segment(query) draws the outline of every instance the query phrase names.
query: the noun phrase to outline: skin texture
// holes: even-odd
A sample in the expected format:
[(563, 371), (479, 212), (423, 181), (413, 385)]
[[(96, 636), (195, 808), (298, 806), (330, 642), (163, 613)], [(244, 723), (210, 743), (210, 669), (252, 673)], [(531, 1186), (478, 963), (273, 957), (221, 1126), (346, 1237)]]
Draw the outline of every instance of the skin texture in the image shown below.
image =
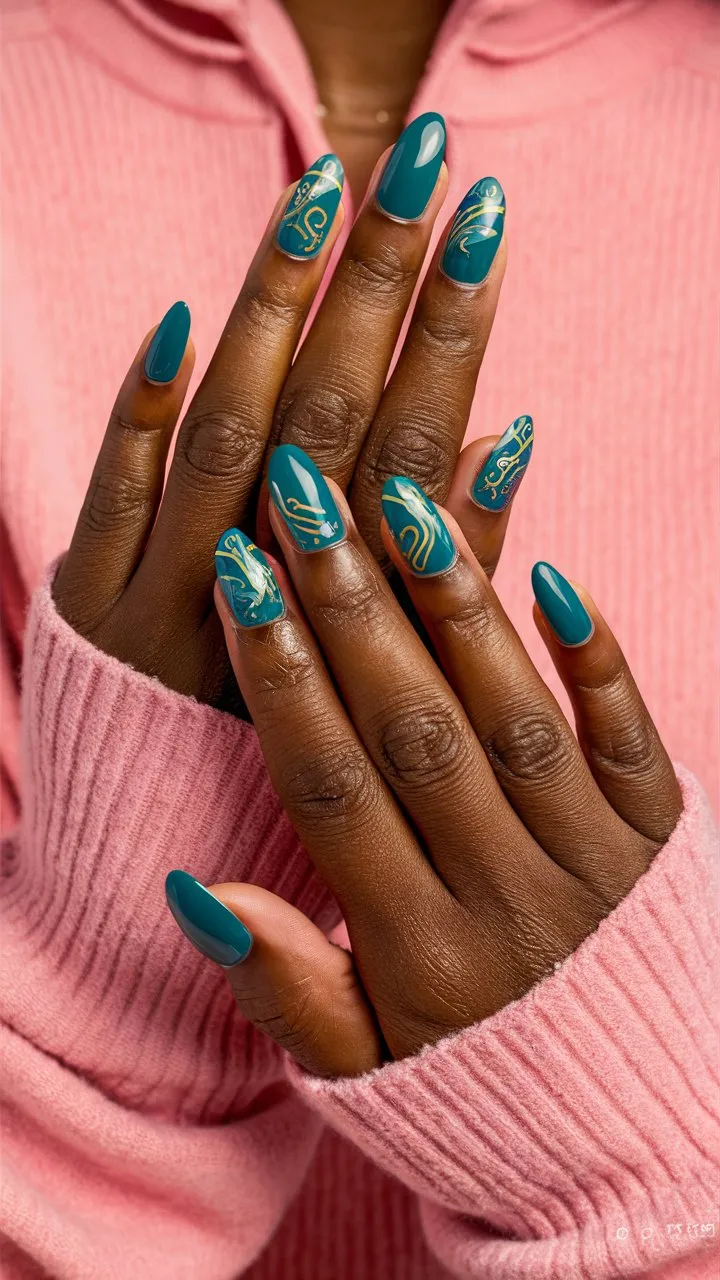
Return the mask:
[(382, 536), (433, 644), (437, 664), (407, 621), (336, 488), (335, 496), (347, 533), (345, 541), (309, 554), (299, 551), (274, 509), (270, 518), (287, 567), (274, 566), (288, 609), (281, 622), (249, 630), (237, 626), (220, 592), (215, 593), (234, 670), (257, 728), (274, 784), (313, 861), (336, 895), (348, 926), (353, 957), (333, 945), (293, 907), (250, 885), (216, 885), (212, 891), (250, 929), (255, 941), (248, 959), (227, 972), (242, 1011), (313, 1071), (328, 1075), (360, 1073), (390, 1058), (402, 1058), (516, 1000), (575, 949), (632, 887), (672, 831), (682, 810), (678, 783), (617, 642), (589, 596), (576, 587), (595, 625), (587, 643), (570, 648), (557, 642), (539, 612), (536, 620), (575, 708), (577, 738), (532, 664), (471, 548), (485, 514), (469, 502), (454, 516), (438, 508), (459, 553), (447, 572), (431, 577), (412, 574), (384, 524)]
[(232, 526), (253, 531), (260, 546), (273, 547), (263, 477), (273, 443), (299, 444), (349, 496), (355, 518), (377, 557), (390, 567), (379, 533), (380, 495), (385, 478), (398, 469), (416, 479), (436, 498), (446, 497), (464, 435), (480, 366), (492, 325), (505, 267), (504, 238), (488, 279), (475, 291), (455, 287), (438, 271), (439, 250), (428, 269), (393, 376), (385, 387), (390, 362), (420, 273), (448, 182), (444, 164), (424, 216), (404, 225), (383, 215), (372, 197), (389, 152), (378, 162), (367, 200), (356, 221), (320, 309), (296, 359), (296, 349), (343, 218), (342, 203), (316, 257), (295, 261), (276, 246), (277, 229), (296, 184), (282, 192), (203, 380), (181, 422), (165, 485), (165, 467), (195, 359), (191, 338), (175, 379), (158, 385), (147, 378), (143, 364), (154, 333), (147, 334), (119, 392), (73, 539), (53, 587), (57, 608), (70, 624), (99, 648), (182, 693), (246, 716), (232, 675), (212, 599), (215, 545), (220, 531)]

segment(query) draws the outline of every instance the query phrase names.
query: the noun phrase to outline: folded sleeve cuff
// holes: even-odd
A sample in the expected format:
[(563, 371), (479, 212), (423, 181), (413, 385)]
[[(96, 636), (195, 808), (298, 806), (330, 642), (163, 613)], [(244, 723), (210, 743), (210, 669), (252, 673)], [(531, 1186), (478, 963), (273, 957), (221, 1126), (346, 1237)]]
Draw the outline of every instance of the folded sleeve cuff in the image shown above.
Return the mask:
[(194, 1108), (214, 1096), (213, 1108), (221, 1115), (247, 1072), (246, 1045), (222, 974), (196, 954), (178, 930), (165, 904), (164, 880), (169, 869), (184, 868), (206, 883), (244, 879), (281, 893), (327, 930), (337, 923), (339, 911), (302, 850), (272, 788), (254, 729), (244, 722), (175, 693), (95, 649), (59, 618), (52, 600), (49, 577), (33, 598), (26, 636), (22, 701), (22, 813), (19, 833), (5, 847), (3, 910), (6, 1016), (14, 1029), (84, 1074), (99, 1078), (111, 1091), (138, 1090), (149, 1106)]
[(500, 1277), (533, 1274), (533, 1257), (547, 1276), (634, 1274), (716, 1245), (718, 1188), (716, 934), (712, 919), (716, 901), (717, 835), (705, 796), (694, 779), (678, 768), (685, 808), (675, 832), (628, 896), (564, 964), (519, 1000), (490, 1018), (405, 1059), (356, 1078), (322, 1080), (287, 1062), (289, 1076), (303, 1097), (323, 1118), (427, 1201), (422, 1210), (431, 1244), (456, 1274)]

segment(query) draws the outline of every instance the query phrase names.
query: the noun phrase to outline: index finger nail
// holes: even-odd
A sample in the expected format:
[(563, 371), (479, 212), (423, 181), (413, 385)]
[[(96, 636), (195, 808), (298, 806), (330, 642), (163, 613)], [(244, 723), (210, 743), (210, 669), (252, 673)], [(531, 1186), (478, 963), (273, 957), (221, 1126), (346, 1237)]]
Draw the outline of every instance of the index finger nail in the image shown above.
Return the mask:
[(281, 251), (291, 257), (303, 260), (315, 258), (319, 253), (331, 229), (342, 195), (344, 180), (343, 166), (338, 156), (331, 153), (320, 157), (302, 176), (291, 196), (276, 233), (276, 244)]
[(446, 133), (444, 119), (439, 113), (427, 112), (414, 119), (403, 131), (394, 146), (383, 171), (376, 194), (376, 203), (382, 212), (399, 221), (415, 221), (422, 217), (435, 188), (445, 152)]

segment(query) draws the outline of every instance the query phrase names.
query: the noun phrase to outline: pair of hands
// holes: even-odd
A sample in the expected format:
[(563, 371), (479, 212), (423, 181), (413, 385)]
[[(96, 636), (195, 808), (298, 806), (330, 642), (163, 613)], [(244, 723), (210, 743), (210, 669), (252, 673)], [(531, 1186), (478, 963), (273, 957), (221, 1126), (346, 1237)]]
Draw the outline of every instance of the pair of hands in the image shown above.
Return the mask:
[[(313, 862), (334, 891), (348, 926), (353, 956), (335, 946), (292, 906), (255, 885), (221, 885), (208, 892), (184, 872), (171, 873), (168, 897), (177, 920), (200, 949), (226, 966), (242, 1012), (320, 1074), (353, 1074), (406, 1055), (505, 1006), (571, 952), (627, 892), (674, 827), (682, 807), (677, 782), (620, 651), (592, 603), (547, 569), (537, 577), (555, 632), (538, 612), (538, 623), (575, 706), (579, 743), (532, 665), (490, 585), (510, 510), (480, 510), (468, 493), (496, 440), (479, 441), (458, 456), (504, 269), (504, 241), (482, 286), (460, 289), (431, 264), (392, 378), (384, 382), (446, 186), (443, 168), (424, 217), (410, 224), (388, 219), (370, 198), (359, 215), (320, 310), (292, 367), (293, 356), (342, 216), (315, 260), (301, 263), (285, 256), (273, 241), (288, 193), (279, 201), (209, 368), (181, 426), (164, 490), (165, 463), (192, 369), (191, 345), (171, 382), (148, 379), (146, 338), (118, 396), (79, 523), (54, 587), (58, 610), (92, 643), (177, 690), (229, 709), (250, 711), (272, 780)], [(399, 607), (379, 565), (394, 564), (433, 644), (436, 663)], [(279, 548), (285, 569), (234, 530), (256, 523), (258, 541)], [(220, 528), (219, 564), (227, 595), (213, 588), (213, 552)], [(391, 476), (412, 476), (423, 489), (404, 491)], [(428, 500), (449, 494), (445, 511)]]

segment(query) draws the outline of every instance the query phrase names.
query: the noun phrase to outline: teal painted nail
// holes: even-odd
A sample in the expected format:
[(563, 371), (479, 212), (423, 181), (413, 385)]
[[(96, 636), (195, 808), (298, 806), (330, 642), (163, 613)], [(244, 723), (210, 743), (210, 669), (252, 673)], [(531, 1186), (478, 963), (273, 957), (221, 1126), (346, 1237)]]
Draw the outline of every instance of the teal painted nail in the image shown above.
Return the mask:
[(293, 445), (280, 445), (271, 455), (268, 471), (268, 482), (273, 501), (283, 518), (297, 546), (303, 551), (315, 551), (335, 545), (345, 537), (344, 524), (326, 481), (313, 461), (299, 448)]
[(252, 948), (253, 938), (250, 932), (227, 907), (192, 876), (182, 870), (174, 870), (168, 874), (165, 884), (168, 906), (180, 928), (192, 944), (205, 956), (225, 968), (230, 968), (246, 958)]
[(585, 643), (591, 636), (594, 630), (592, 619), (577, 593), (568, 581), (554, 568), (546, 562), (537, 562), (532, 570), (532, 584), (535, 597), (544, 616), (560, 642), (569, 646), (576, 646)]
[(405, 477), (395, 476), (387, 480), (382, 491), (382, 508), (394, 540), (412, 572), (420, 576), (430, 576), (445, 572), (456, 559), (456, 549), (451, 536), (435, 505), (415, 482)]
[(335, 154), (328, 154), (319, 158), (303, 175), (291, 196), (276, 233), (276, 245), (285, 253), (294, 258), (304, 260), (316, 257), (329, 233), (342, 195), (344, 179), (343, 165)]
[(437, 113), (429, 112), (416, 117), (404, 130), (395, 144), (381, 177), (376, 196), (376, 203), (383, 212), (396, 219), (404, 221), (415, 221), (423, 215), (433, 193), (445, 152), (446, 133), (444, 118)]
[(510, 425), (487, 458), (472, 485), (471, 496), (476, 505), (488, 511), (501, 511), (508, 505), (528, 466), (532, 452), (534, 433), (532, 418), (526, 415), (518, 418)]
[(275, 576), (262, 551), (240, 529), (232, 528), (225, 531), (218, 542), (215, 553), (216, 572), (223, 592), (238, 622), (245, 627), (253, 627), (273, 622), (285, 614), (285, 604)]
[(459, 206), (451, 225), (441, 263), (441, 269), (446, 276), (457, 283), (472, 286), (479, 284), (487, 277), (502, 239), (505, 215), (505, 197), (501, 186), (493, 177), (485, 177), (471, 188)]
[(190, 311), (185, 301), (178, 301), (166, 312), (155, 333), (145, 356), (144, 371), (147, 378), (156, 383), (169, 383), (176, 377), (186, 349), (190, 328)]

